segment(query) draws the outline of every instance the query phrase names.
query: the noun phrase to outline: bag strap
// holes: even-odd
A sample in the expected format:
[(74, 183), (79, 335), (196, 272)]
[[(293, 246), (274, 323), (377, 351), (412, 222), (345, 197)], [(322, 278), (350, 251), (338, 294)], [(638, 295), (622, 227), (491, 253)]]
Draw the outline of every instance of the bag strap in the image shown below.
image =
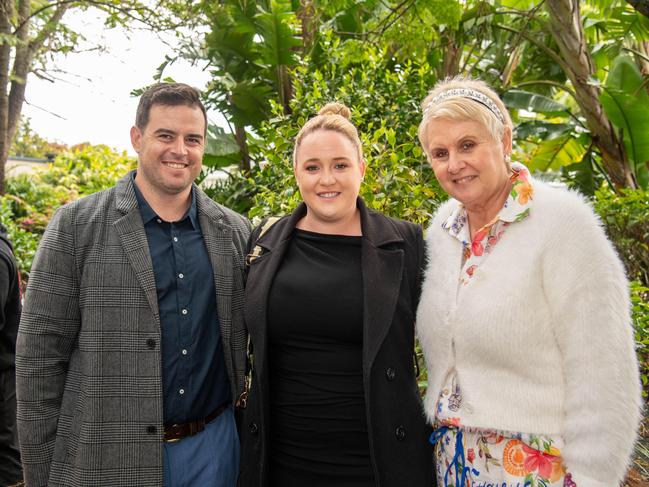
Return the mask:
[[(247, 337), (246, 360), (246, 372), (244, 380), (244, 389), (235, 402), (235, 407), (239, 409), (245, 409), (247, 406), (247, 401), (250, 389), (252, 377), (252, 360), (252, 345), (249, 332)], [(250, 253), (246, 257), (245, 261), (247, 266), (249, 267), (253, 261), (261, 255), (262, 251), (262, 247), (257, 244), (258, 240), (281, 218), (276, 216), (271, 216), (266, 219), (261, 226), (261, 228), (255, 240), (255, 245)]]
[(252, 262), (261, 255), (262, 251), (262, 247), (257, 244), (258, 240), (281, 218), (276, 216), (272, 216), (267, 218), (265, 222), (262, 225), (259, 234), (256, 239), (255, 244), (252, 250), (246, 257), (246, 265), (250, 266)]

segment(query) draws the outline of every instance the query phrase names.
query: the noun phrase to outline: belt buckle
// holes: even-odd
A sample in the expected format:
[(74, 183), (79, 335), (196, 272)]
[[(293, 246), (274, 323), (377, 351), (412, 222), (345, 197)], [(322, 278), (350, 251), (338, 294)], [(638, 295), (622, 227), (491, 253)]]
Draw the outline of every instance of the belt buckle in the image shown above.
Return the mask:
[[(164, 442), (169, 443), (175, 443), (181, 440), (183, 438), (181, 437), (176, 437), (178, 438), (164, 439)], [(178, 427), (180, 425), (176, 424), (174, 424), (168, 429), (172, 430)]]

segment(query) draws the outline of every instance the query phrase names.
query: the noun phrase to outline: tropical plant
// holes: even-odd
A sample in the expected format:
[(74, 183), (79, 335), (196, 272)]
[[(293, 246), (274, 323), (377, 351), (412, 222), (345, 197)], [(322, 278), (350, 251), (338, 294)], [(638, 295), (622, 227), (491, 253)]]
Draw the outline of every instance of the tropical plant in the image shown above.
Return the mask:
[(293, 179), (292, 162), (293, 140), (299, 128), (327, 102), (337, 100), (349, 106), (352, 112), (352, 120), (358, 128), (361, 135), (367, 167), (362, 194), (368, 206), (390, 215), (420, 223), (426, 222), (439, 202), (447, 197), (439, 187), (417, 141), (417, 129), (420, 119), (419, 103), (434, 80), (434, 71), (427, 66), (408, 62), (394, 69), (390, 59), (381, 48), (364, 45), (359, 41), (342, 41), (329, 34), (321, 34), (323, 47), (330, 62), (317, 69), (301, 66), (295, 70), (295, 96), (292, 101), (290, 114), (285, 114), (281, 106), (273, 104), (274, 116), (260, 127), (253, 147), (259, 164), (251, 175), (256, 193), (250, 215), (254, 218), (274, 214), (286, 214), (301, 201)]
[[(248, 147), (248, 138), (258, 132), (260, 124), (277, 113), (270, 111), (270, 100), (282, 106), (284, 116), (291, 109), (290, 98), (298, 92), (288, 86), (301, 81), (286, 68), (304, 65), (310, 70), (326, 69), (325, 65), (334, 62), (327, 44), (333, 36), (343, 43), (360, 41), (354, 49), (346, 48), (349, 55), (362, 58), (364, 46), (378, 47), (386, 58), (386, 69), (395, 71), (407, 61), (422, 65), (425, 61), (437, 79), (456, 74), (474, 75), (485, 80), (502, 93), (518, 124), (516, 155), (534, 170), (559, 170), (571, 183), (591, 194), (605, 178), (613, 188), (647, 186), (646, 137), (639, 137), (649, 115), (646, 94), (649, 65), (649, 20), (622, 0), (503, 0), (499, 1), (459, 0), (360, 1), (240, 2), (232, 1), (213, 8), (207, 46), (216, 79), (208, 94), (228, 116), (241, 151), (237, 155), (245, 169), (254, 164), (256, 155)], [(256, 18), (276, 11), (282, 15), (275, 20), (272, 37), (258, 25)], [(258, 51), (268, 44), (280, 55), (263, 60)], [(247, 120), (240, 114), (242, 107), (252, 110)], [(282, 73), (282, 83), (274, 73)]]

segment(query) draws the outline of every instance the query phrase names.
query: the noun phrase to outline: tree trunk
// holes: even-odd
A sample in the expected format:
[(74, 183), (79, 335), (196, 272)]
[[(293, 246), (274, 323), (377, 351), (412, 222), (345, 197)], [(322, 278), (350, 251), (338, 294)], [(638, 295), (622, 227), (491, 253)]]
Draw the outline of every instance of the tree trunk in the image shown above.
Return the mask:
[(241, 169), (245, 174), (249, 174), (251, 169), (250, 158), (249, 152), (247, 144), (247, 137), (245, 127), (240, 125), (235, 125), (235, 140), (239, 147), (241, 154)]
[(301, 22), (302, 42), (302, 48), (303, 56), (306, 56), (311, 51), (317, 30), (315, 18), (315, 8), (313, 0), (300, 0), (300, 7), (296, 13), (297, 18)]
[[(63, 16), (69, 7), (67, 3), (58, 6), (41, 29), (30, 40), (30, 24), (31, 4), (30, 0), (19, 0), (17, 13), (13, 10), (14, 2), (10, 0), (0, 0), (1, 17), (0, 34), (16, 35), (16, 45), (13, 58), (13, 66), (11, 66), (11, 46), (7, 43), (3, 44), (0, 50), (0, 86), (3, 90), (0, 94), (0, 194), (4, 194), (5, 168), (12, 140), (17, 130), (24, 101), (28, 74), (31, 72), (34, 57), (58, 27)], [(20, 27), (12, 34), (11, 18), (16, 14), (16, 24)]]
[(286, 65), (279, 65), (276, 67), (278, 87), (277, 88), (280, 102), (283, 107), (284, 115), (290, 115), (291, 111), (290, 104), (293, 95), (292, 90), (292, 83), (290, 75)]
[[(0, 194), (4, 194), (5, 188), (4, 181), (5, 171), (5, 167), (8, 155), (10, 140), (8, 137), (8, 115), (9, 99), (8, 95), (11, 51), (10, 43), (6, 41), (0, 45)], [(14, 4), (13, 0), (0, 0), (0, 35), (10, 37), (12, 28), (11, 23), (14, 10)]]
[(612, 125), (606, 116), (599, 101), (600, 92), (598, 87), (589, 83), (589, 79), (595, 76), (595, 70), (584, 34), (579, 9), (579, 0), (546, 0), (545, 5), (550, 15), (550, 30), (559, 48), (561, 56), (565, 61), (567, 66), (567, 75), (573, 84), (576, 96), (576, 100), (585, 118), (595, 144), (599, 150), (607, 173), (613, 185), (618, 188), (627, 187), (636, 188), (637, 184), (632, 172), (625, 152), (623, 143), (617, 135)]
[(443, 61), (437, 70), (438, 72), (438, 79), (443, 79), (447, 77), (451, 77), (456, 76), (459, 72), (460, 61), (463, 53), (463, 48), (459, 46), (454, 35), (450, 33), (450, 29), (447, 29), (442, 36), (442, 40), (445, 41), (443, 48)]

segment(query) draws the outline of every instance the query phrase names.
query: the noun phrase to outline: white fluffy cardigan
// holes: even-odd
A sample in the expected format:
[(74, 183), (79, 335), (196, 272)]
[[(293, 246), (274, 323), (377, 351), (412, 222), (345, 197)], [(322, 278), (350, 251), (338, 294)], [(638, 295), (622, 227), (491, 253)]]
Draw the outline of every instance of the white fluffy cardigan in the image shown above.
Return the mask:
[(641, 408), (641, 390), (631, 322), (628, 288), (622, 264), (589, 205), (577, 193), (551, 187), (534, 180), (534, 199), (530, 214), (525, 220), (512, 224), (487, 258), (477, 269), (470, 283), (457, 293), (462, 251), (461, 243), (440, 227), (458, 203), (453, 199), (441, 205), (426, 235), (428, 261), (417, 318), (417, 331), (426, 359), (429, 379), (425, 407), (428, 419), (433, 422), (440, 390), (450, 369), (455, 367), (463, 395), (463, 425), (518, 432), (560, 435), (566, 443), (561, 454), (578, 487), (617, 487), (624, 477), (636, 438)]

